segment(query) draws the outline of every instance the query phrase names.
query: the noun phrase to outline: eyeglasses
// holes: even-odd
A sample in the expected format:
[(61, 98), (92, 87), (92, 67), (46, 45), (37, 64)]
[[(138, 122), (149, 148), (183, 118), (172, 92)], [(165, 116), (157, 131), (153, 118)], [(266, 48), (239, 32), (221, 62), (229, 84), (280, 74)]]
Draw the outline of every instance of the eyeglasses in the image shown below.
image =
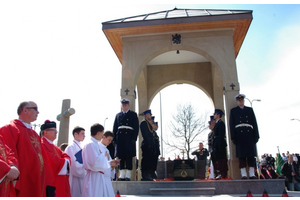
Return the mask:
[(56, 129), (48, 128), (50, 129), (46, 129), (46, 131), (52, 131), (57, 132), (57, 130)]
[(26, 107), (26, 109), (35, 109), (33, 110), (38, 111), (38, 107)]

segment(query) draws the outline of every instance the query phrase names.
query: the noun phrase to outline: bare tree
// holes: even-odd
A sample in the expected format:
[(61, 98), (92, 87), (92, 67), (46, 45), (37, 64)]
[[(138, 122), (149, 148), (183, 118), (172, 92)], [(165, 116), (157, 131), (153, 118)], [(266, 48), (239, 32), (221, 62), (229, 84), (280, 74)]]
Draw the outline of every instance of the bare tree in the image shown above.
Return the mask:
[(177, 113), (173, 115), (173, 119), (170, 123), (170, 127), (169, 127), (172, 134), (172, 139), (167, 141), (164, 141), (166, 145), (168, 145), (173, 150), (177, 149), (181, 151), (183, 150), (187, 154), (187, 158), (190, 159), (191, 145), (193, 142), (200, 141), (200, 134), (205, 132), (207, 129), (207, 125), (206, 121), (207, 117), (207, 113), (204, 114), (199, 117), (197, 116), (197, 112), (194, 108), (189, 102), (188, 104), (184, 105), (178, 105), (177, 108)]

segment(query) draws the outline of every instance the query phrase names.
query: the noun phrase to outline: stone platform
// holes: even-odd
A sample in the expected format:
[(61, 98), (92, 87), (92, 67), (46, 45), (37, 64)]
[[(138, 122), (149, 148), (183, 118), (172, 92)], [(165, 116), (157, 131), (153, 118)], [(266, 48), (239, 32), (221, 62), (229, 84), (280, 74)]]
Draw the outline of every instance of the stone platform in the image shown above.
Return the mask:
[(264, 189), (270, 194), (277, 194), (281, 195), (285, 187), (284, 179), (259, 179), (255, 180), (203, 180), (181, 181), (113, 181), (113, 186), (116, 193), (118, 189), (121, 195), (136, 195), (159, 196), (195, 196), (204, 195), (209, 196), (227, 194), (245, 194), (246, 196), (248, 190), (250, 190), (252, 194), (263, 194)]

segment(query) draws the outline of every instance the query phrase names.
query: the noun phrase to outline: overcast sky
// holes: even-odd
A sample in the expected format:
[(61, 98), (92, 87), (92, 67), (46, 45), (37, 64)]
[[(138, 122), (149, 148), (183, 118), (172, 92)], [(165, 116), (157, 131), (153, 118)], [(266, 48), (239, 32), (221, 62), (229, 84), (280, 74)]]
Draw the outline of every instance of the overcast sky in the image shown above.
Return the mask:
[[(299, 145), (300, 121), (296, 120), (292, 121), (292, 118), (300, 119), (299, 113), (300, 109), (299, 78), (300, 32), (300, 5), (273, 5), (201, 4), (146, 4), (101, 4), (101, 1), (0, 1), (0, 89), (1, 93), (0, 126), (7, 124), (13, 119), (17, 118), (17, 107), (21, 101), (32, 100), (38, 103), (40, 114), (35, 124), (41, 124), (47, 119), (56, 121), (56, 117), (61, 111), (62, 99), (71, 99), (71, 106), (77, 111), (71, 118), (70, 129), (78, 125), (85, 127), (88, 136), (91, 124), (98, 122), (105, 125), (108, 130), (112, 128), (115, 115), (120, 110), (121, 65), (102, 30), (102, 22), (132, 16), (177, 8), (248, 10), (253, 10), (253, 20), (248, 31), (236, 61), (241, 92), (245, 94), (251, 100), (260, 98), (262, 102), (253, 101), (253, 106), (258, 122), (260, 134), (260, 140), (258, 144), (258, 151), (260, 155), (264, 153), (277, 153), (277, 145), (282, 153), (287, 151), (300, 153)], [(211, 112), (215, 109), (208, 99), (201, 90), (184, 84), (171, 86), (162, 90), (163, 120), (168, 119), (179, 103), (191, 102), (201, 114), (204, 110)], [(151, 106), (159, 123), (159, 102), (156, 97)], [(162, 121), (163, 132), (167, 132), (168, 121)], [(170, 152), (167, 156), (173, 156), (179, 152)]]

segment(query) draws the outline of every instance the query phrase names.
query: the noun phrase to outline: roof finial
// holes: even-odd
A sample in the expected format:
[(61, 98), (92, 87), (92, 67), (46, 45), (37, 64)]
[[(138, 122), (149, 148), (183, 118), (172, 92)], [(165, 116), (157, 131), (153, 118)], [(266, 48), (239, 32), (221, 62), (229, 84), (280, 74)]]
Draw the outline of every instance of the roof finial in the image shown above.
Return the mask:
[(175, 8), (172, 10), (177, 10), (177, 9), (176, 5)]

